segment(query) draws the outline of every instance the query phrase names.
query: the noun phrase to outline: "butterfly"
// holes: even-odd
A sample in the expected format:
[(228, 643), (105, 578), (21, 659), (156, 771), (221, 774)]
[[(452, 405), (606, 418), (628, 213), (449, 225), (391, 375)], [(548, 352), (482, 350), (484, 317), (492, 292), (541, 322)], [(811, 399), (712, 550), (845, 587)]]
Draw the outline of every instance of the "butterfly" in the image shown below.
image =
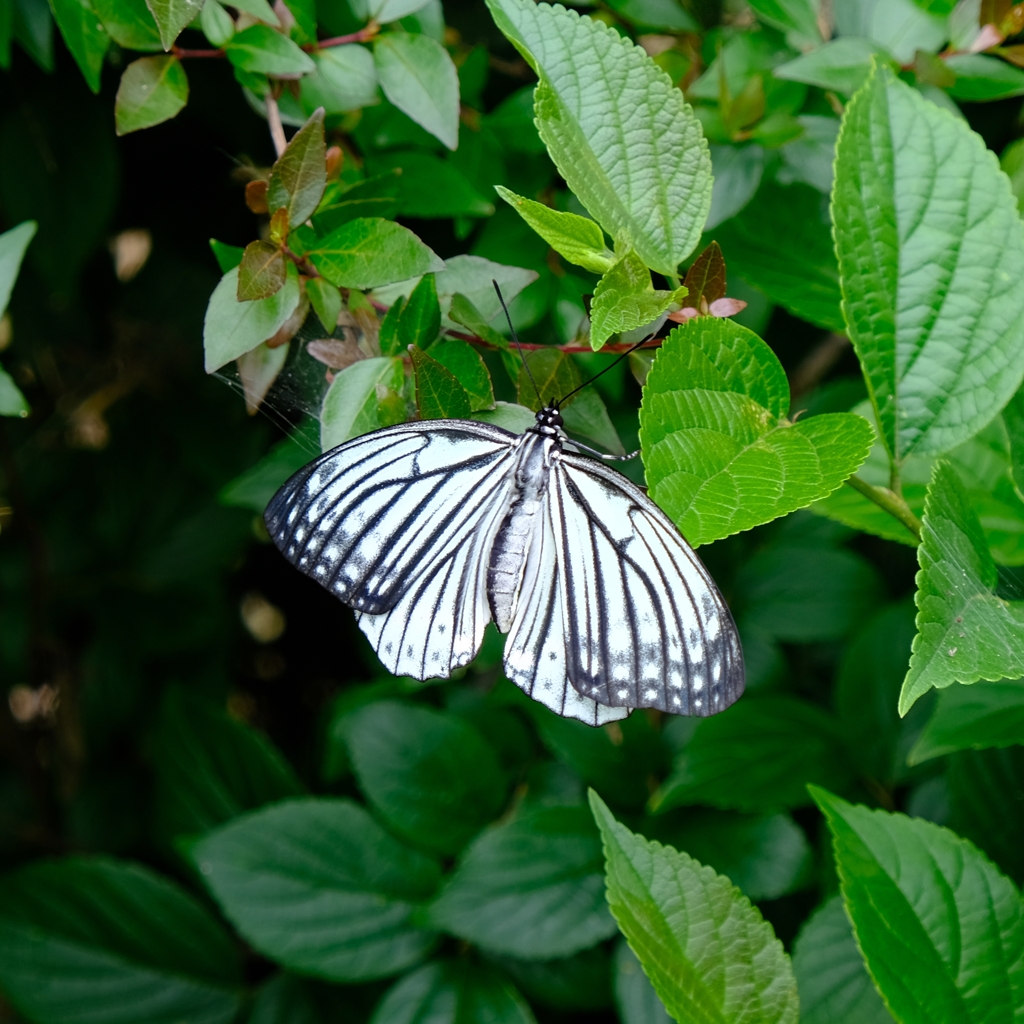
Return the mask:
[(289, 561), (355, 610), (359, 625), (389, 672), (421, 679), (445, 677), (477, 656), (489, 620), (508, 635), (504, 655), (505, 674), (529, 695), (562, 716), (597, 725), (626, 717), (633, 708), (655, 708), (676, 714), (706, 716), (724, 710), (740, 696), (745, 682), (742, 650), (732, 616), (709, 573), (663, 511), (626, 477), (592, 458), (567, 449), (561, 414), (555, 402), (537, 412), (535, 424), (519, 435), (491, 424), (460, 420), (411, 422), (376, 430), (330, 450), (291, 477), (270, 502), (264, 515), (271, 538)]

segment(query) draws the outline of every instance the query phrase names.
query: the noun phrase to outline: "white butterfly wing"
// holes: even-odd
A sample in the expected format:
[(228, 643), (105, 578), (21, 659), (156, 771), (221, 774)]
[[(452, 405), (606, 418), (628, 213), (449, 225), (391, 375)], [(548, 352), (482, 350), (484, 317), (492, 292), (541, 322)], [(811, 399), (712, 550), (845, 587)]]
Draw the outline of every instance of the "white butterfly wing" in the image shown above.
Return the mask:
[(725, 709), (741, 695), (744, 682), (742, 651), (732, 616), (709, 574), (669, 519), (642, 491), (616, 472), (592, 460), (562, 452), (555, 461), (547, 497), (555, 533), (564, 619), (563, 640), (568, 678), (580, 695), (613, 707), (651, 707), (678, 714), (705, 716)]

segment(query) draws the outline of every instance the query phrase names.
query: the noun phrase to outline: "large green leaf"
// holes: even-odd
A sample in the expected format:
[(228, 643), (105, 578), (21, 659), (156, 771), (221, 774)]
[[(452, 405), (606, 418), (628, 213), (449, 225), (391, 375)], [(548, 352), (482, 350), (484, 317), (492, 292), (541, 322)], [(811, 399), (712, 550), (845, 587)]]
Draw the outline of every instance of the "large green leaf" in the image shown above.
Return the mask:
[(509, 781), (491, 747), (473, 726), (453, 715), (394, 701), (384, 701), (359, 709), (346, 719), (345, 732), (350, 759), (361, 788), (372, 806), (395, 833), (428, 850), (444, 854), (457, 853), (479, 830), (498, 816), (504, 804)]
[(158, 51), (163, 49), (158, 28), (145, 0), (94, 0), (94, 5), (104, 26), (114, 41), (124, 48), (142, 51)]
[(431, 896), (441, 876), (436, 862), (399, 844), (359, 806), (348, 800), (313, 798), (289, 801), (240, 817), (201, 839), (189, 852), (208, 888), (239, 932), (262, 954), (300, 972), (337, 981), (358, 981), (391, 976), (419, 961), (434, 944), (434, 934), (414, 921), (417, 905)]
[(306, 253), (320, 273), (337, 287), (365, 289), (377, 287), (443, 269), (445, 264), (412, 231), (392, 221), (371, 217), (352, 220), (331, 231)]
[(430, 356), (450, 371), (468, 394), (471, 412), (494, 409), (495, 405), (492, 382), (489, 372), (479, 352), (470, 344), (460, 339), (445, 339), (431, 346)]
[(294, 77), (315, 72), (316, 66), (308, 55), (301, 50), (298, 45), (286, 36), (263, 24), (254, 24), (233, 36), (224, 46), (228, 58), (239, 71), (266, 75)]
[(562, 807), (539, 808), (482, 833), (468, 848), (431, 909), (430, 920), (437, 927), (495, 953), (530, 959), (544, 959), (570, 955), (613, 935), (616, 928), (604, 901), (599, 836), (586, 807)]
[(98, 93), (104, 58), (110, 42), (108, 33), (90, 0), (50, 0), (50, 6), (65, 43), (82, 72), (92, 92)]
[(199, 15), (204, 5), (205, 0), (145, 0), (157, 24), (163, 48), (169, 50), (180, 32)]
[(711, 158), (698, 121), (668, 77), (643, 52), (606, 25), (563, 8), (519, 0), (487, 0), (496, 23), (536, 71), (540, 80), (534, 98), (539, 131), (561, 175), (591, 214), (612, 237), (634, 248), (646, 265), (662, 273), (673, 274), (696, 245), (711, 204)]
[(640, 416), (644, 464), (651, 495), (674, 520), (692, 545), (698, 546), (772, 520), (831, 493), (862, 464), (870, 449), (873, 435), (869, 422), (849, 412), (825, 414), (790, 423), (786, 418), (789, 408), (789, 389), (782, 366), (767, 345), (747, 329), (729, 320), (701, 316), (674, 330), (661, 347), (646, 382)]
[(0, 318), (6, 312), (25, 252), (36, 232), (38, 224), (34, 221), (26, 221), (0, 235)]
[(410, 353), (415, 375), (416, 399), (420, 419), (467, 419), (472, 411), (470, 396), (452, 372), (425, 352), (414, 347)]
[(682, 804), (705, 804), (720, 808), (763, 813), (797, 807), (810, 803), (805, 786), (812, 782), (840, 789), (852, 781), (851, 767), (843, 745), (838, 722), (811, 703), (788, 697), (746, 698), (723, 713), (698, 722), (692, 736), (677, 758), (673, 772), (651, 799), (655, 810), (664, 810)]
[(187, 103), (189, 91), (187, 76), (178, 58), (172, 55), (157, 55), (136, 60), (126, 68), (122, 75), (115, 103), (115, 122), (117, 135), (122, 135), (158, 124), (175, 117)]
[(237, 949), (230, 936), (196, 899), (144, 867), (108, 859), (73, 858), (33, 864), (0, 881), (0, 986), (9, 1000), (25, 1017), (40, 1024), (134, 1024), (142, 1020), (156, 1024), (230, 1024), (240, 1008), (241, 972)]
[(386, 357), (376, 357), (356, 362), (337, 373), (324, 398), (320, 414), (321, 426), (321, 448), (326, 451), (353, 438), (385, 425), (380, 414), (379, 389), (399, 391), (404, 381), (404, 373), (401, 359)]
[(288, 212), (288, 223), (293, 227), (297, 227), (308, 219), (320, 203), (326, 184), (324, 113), (321, 109), (313, 113), (305, 125), (296, 132), (272, 168), (267, 194), (267, 204), (270, 214), (282, 208)]
[(1006, 600), (996, 595), (998, 572), (962, 483), (948, 462), (937, 462), (926, 501), (918, 558), (921, 568), (916, 577), (917, 629), (910, 666), (900, 694), (899, 712), (904, 715), (920, 696), (932, 688), (945, 688), (956, 682), (968, 684), (983, 679), (1017, 678), (1024, 674), (1024, 602)]
[(1024, 292), (1016, 285), (1024, 274), (1024, 231), (1007, 179), (999, 171), (996, 157), (962, 120), (943, 110), (894, 77), (888, 67), (879, 66), (847, 107), (838, 143), (832, 209), (843, 287), (844, 311), (889, 452), (899, 461), (912, 452), (922, 454), (947, 452), (982, 428), (1018, 389), (1024, 373)]
[(666, 1008), (676, 1020), (712, 1024), (796, 1022), (800, 1014), (796, 985), (788, 955), (756, 908), (728, 880), (679, 851), (644, 839), (616, 821), (599, 797), (591, 791), (590, 803), (602, 834), (607, 865), (607, 893), (612, 912)]
[(853, 805), (817, 788), (813, 794), (832, 832), (835, 855), (846, 909), (870, 973), (895, 1019), (916, 1024), (961, 1024), (1017, 1020), (1024, 988), (1024, 906), (1014, 885), (968, 842), (930, 822)]

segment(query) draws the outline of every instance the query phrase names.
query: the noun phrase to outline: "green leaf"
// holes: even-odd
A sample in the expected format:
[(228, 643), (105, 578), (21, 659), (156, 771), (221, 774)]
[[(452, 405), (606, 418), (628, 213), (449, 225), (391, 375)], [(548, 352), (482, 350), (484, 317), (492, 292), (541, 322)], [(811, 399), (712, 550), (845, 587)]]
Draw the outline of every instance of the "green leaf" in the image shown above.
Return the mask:
[(548, 405), (553, 400), (557, 402), (566, 396), (580, 384), (579, 373), (571, 357), (559, 349), (547, 348), (528, 352), (518, 375), (517, 388), (519, 403), (535, 412)]
[(674, 304), (680, 304), (686, 293), (685, 287), (669, 291), (654, 289), (648, 268), (638, 254), (631, 250), (624, 255), (600, 280), (595, 287), (590, 313), (591, 321), (591, 347), (598, 351), (612, 335), (650, 324), (656, 320)]
[(420, 349), (413, 347), (411, 353), (416, 385), (416, 401), (420, 419), (467, 419), (472, 409), (469, 395), (456, 378), (448, 369)]
[(327, 114), (341, 114), (379, 103), (378, 78), (372, 53), (360, 44), (348, 44), (315, 51), (311, 56), (318, 69), (315, 73), (302, 79), (300, 90), (301, 99), (307, 109), (323, 107)]
[(837, 895), (829, 899), (810, 916), (800, 931), (793, 948), (793, 967), (799, 990), (801, 1009), (801, 1024), (832, 1024), (841, 1020), (845, 1024), (891, 1024), (892, 1020), (867, 971), (853, 935), (841, 896)]
[(260, 987), (254, 998), (250, 1015), (246, 1019), (246, 1024), (322, 1024), (322, 1017), (307, 982), (292, 974), (282, 972), (273, 976)]
[(557, 1010), (598, 1010), (610, 1008), (612, 1003), (610, 958), (606, 949), (600, 945), (571, 956), (549, 960), (528, 960), (503, 957), (498, 960), (499, 965), (509, 974), (522, 992), (535, 1003)]
[(166, 693), (155, 738), (157, 775), (155, 804), (157, 831), (167, 843), (178, 837), (200, 835), (246, 811), (274, 801), (302, 794), (302, 787), (289, 763), (263, 734), (232, 718), (226, 711), (177, 687)]
[(908, 756), (909, 763), (913, 765), (960, 750), (994, 748), (1024, 744), (1024, 679), (993, 682), (979, 682), (969, 687), (952, 687), (940, 693), (932, 714)]
[(1024, 294), (1016, 285), (1024, 274), (1024, 230), (1005, 176), (999, 173), (996, 158), (962, 120), (943, 111), (880, 66), (848, 106), (837, 146), (837, 170), (832, 207), (843, 286), (844, 310), (888, 450), (899, 461), (912, 452), (924, 454), (948, 451), (981, 429), (1019, 388), (1024, 369), (1020, 340), (1024, 319)]
[(671, 1024), (672, 1020), (644, 972), (642, 966), (626, 940), (622, 939), (617, 945), (614, 956), (614, 986), (617, 1006), (622, 1024)]
[(167, 54), (141, 58), (131, 63), (123, 72), (115, 101), (115, 116), (116, 132), (120, 136), (158, 124), (175, 117), (187, 103), (189, 92), (188, 79), (177, 56)]
[(531, 959), (543, 959), (571, 955), (615, 934), (615, 926), (604, 900), (599, 836), (585, 807), (562, 807), (537, 808), (484, 832), (467, 849), (430, 910), (430, 919), (434, 925), (489, 952)]
[(480, 354), (468, 343), (460, 339), (445, 339), (431, 346), (429, 354), (436, 362), (450, 371), (469, 396), (470, 412), (494, 409), (495, 405), (493, 390), (490, 374)]
[(238, 302), (266, 299), (274, 295), (285, 285), (287, 277), (287, 263), (280, 248), (270, 242), (257, 240), (249, 244), (244, 251), (242, 259), (239, 265), (237, 296)]
[(375, 175), (390, 172), (398, 175), (399, 212), (405, 216), (429, 219), (455, 216), (486, 217), (494, 213), (494, 206), (458, 167), (453, 159), (444, 159), (433, 153), (417, 150), (403, 150), (376, 156), (368, 163), (368, 169)]
[(801, 82), (850, 96), (858, 90), (871, 72), (872, 60), (877, 56), (883, 60), (891, 59), (883, 48), (867, 38), (845, 37), (832, 40), (819, 47), (775, 68), (773, 72), (776, 78)]
[(295, 472), (307, 464), (318, 454), (319, 424), (316, 420), (310, 419), (271, 449), (269, 453), (254, 466), (225, 485), (218, 495), (218, 501), (225, 506), (246, 508), (261, 514), (280, 486)]
[[(415, 346), (421, 349), (427, 349), (437, 339), (441, 328), (441, 312), (436, 290), (436, 279), (432, 273), (424, 276), (412, 292), (402, 310), (398, 328), (398, 335), (403, 349), (407, 350), (409, 346)], [(437, 354), (431, 353), (435, 359)]]
[(945, 61), (946, 66), (956, 74), (956, 80), (948, 91), (953, 98), (963, 102), (986, 102), (1024, 95), (1024, 70), (995, 57), (977, 53), (950, 54)]
[(570, 435), (585, 438), (605, 448), (610, 454), (625, 455), (625, 449), (614, 425), (611, 420), (606, 406), (596, 389), (584, 389), (571, 399), (571, 401), (562, 411), (565, 429)]
[(257, 20), (277, 28), (281, 28), (281, 23), (268, 0), (240, 0), (231, 6), (236, 6), (238, 10), (247, 13)]
[(381, 87), (388, 100), (415, 122), (436, 137), (450, 150), (457, 149), (459, 129), (459, 86), (456, 68), (445, 48), (427, 35), (390, 32), (377, 38), (374, 43), (374, 59)]
[(201, 13), (205, 0), (146, 0), (147, 5), (157, 25), (164, 50), (169, 50), (181, 31)]
[(710, 156), (698, 121), (668, 77), (631, 40), (620, 37), (610, 26), (556, 6), (536, 5), (526, 0), (487, 0), (496, 24), (537, 72), (540, 81), (534, 97), (539, 131), (560, 174), (609, 236), (633, 248), (645, 265), (663, 274), (673, 274), (696, 245), (709, 210), (712, 185)]
[(422, 9), (427, 4), (429, 0), (351, 0), (351, 7), (356, 16), (368, 21), (372, 19), (381, 24), (386, 24), (405, 17)]
[(38, 228), (36, 221), (25, 221), (0, 235), (0, 318), (6, 312), (15, 283), (27, 248)]
[(496, 191), (546, 242), (567, 260), (595, 273), (602, 274), (611, 269), (616, 261), (614, 253), (609, 250), (605, 244), (603, 231), (595, 221), (577, 214), (557, 211), (543, 204), (522, 197), (498, 184)]
[(353, 438), (383, 426), (379, 411), (379, 393), (389, 388), (399, 392), (404, 381), (404, 372), (400, 358), (377, 357), (358, 361), (337, 373), (324, 399), (320, 413), (321, 427), (321, 448), (326, 451)]
[(94, 0), (95, 8), (104, 26), (112, 39), (122, 47), (139, 51), (158, 51), (163, 49), (159, 31), (145, 0)]
[(273, 337), (299, 306), (300, 294), (298, 273), (293, 264), (289, 263), (284, 287), (270, 297), (249, 302), (239, 302), (237, 298), (239, 275), (239, 267), (226, 272), (209, 300), (204, 323), (205, 372), (211, 373)]
[(1015, 490), (1019, 496), (1024, 497), (1024, 391), (1018, 390), (1003, 410), (1002, 419), (1007, 437), (1010, 462), (1010, 474)]
[(812, 792), (830, 827), (845, 905), (869, 971), (896, 1020), (938, 1023), (1013, 1020), (1024, 978), (1024, 919), (1020, 896), (1010, 881), (970, 844), (948, 831), (923, 820), (852, 805), (816, 787)]
[(591, 790), (590, 803), (602, 834), (607, 866), (607, 896), (613, 914), (665, 1006), (676, 1020), (761, 1024), (796, 1023), (799, 1016), (796, 984), (787, 954), (756, 908), (725, 878), (678, 851), (644, 839), (617, 822), (601, 799)]
[(211, 238), (209, 244), (217, 261), (222, 274), (226, 274), (240, 264), (245, 248), (230, 245)]
[(361, 788), (373, 808), (395, 833), (423, 848), (441, 854), (456, 854), (470, 839), (499, 814), (505, 802), (508, 780), (494, 753), (477, 730), (459, 717), (391, 700), (372, 704), (353, 713), (346, 721), (345, 731), (350, 759)]
[(752, 0), (751, 6), (760, 20), (782, 32), (795, 34), (795, 41), (816, 46), (821, 45), (821, 31), (818, 24), (818, 8), (814, 0)]
[(0, 366), (0, 416), (7, 416), (24, 418), (30, 414), (30, 408), (24, 396), (8, 373)]
[(322, 278), (311, 278), (306, 283), (306, 293), (321, 324), (328, 335), (333, 334), (342, 308), (342, 297), (339, 288)]
[(839, 276), (826, 206), (819, 191), (804, 184), (781, 185), (770, 181), (761, 186), (755, 197), (739, 215), (717, 227), (713, 233), (722, 248), (728, 266), (796, 316), (829, 330), (844, 331)]
[(997, 571), (963, 486), (952, 467), (945, 461), (936, 464), (926, 503), (918, 558), (921, 569), (917, 576), (917, 629), (910, 666), (900, 696), (899, 710), (902, 716), (929, 688), (946, 688), (955, 682), (970, 684), (982, 679), (992, 681), (1024, 675), (1024, 602), (1004, 600), (996, 595)]
[(853, 777), (836, 720), (811, 703), (788, 697), (747, 698), (723, 713), (697, 722), (692, 736), (677, 758), (673, 772), (651, 799), (652, 808), (660, 812), (683, 804), (703, 804), (729, 810), (769, 813), (802, 806), (810, 802), (806, 789), (808, 782), (843, 789)]
[(218, 48), (223, 47), (226, 43), (235, 33), (235, 24), (231, 16), (217, 0), (206, 0), (200, 16), (200, 23), (203, 33), (210, 44)]
[(766, 344), (751, 332), (731, 321), (701, 316), (672, 331), (660, 349), (646, 382), (640, 416), (640, 437), (650, 495), (665, 510), (695, 547), (776, 518), (830, 494), (861, 465), (870, 450), (873, 434), (869, 422), (851, 413), (822, 414), (792, 423), (784, 419), (789, 407), (788, 385), (781, 365)]
[(1019, 211), (1024, 207), (1024, 140), (1018, 139), (1011, 143), (1003, 152), (1000, 158), (1000, 167), (1007, 175), (1010, 181), (1012, 190), (1017, 200)]
[(318, 234), (324, 235), (356, 218), (377, 216), (386, 219), (392, 219), (397, 214), (400, 172), (396, 170), (372, 177), (349, 186), (342, 186), (335, 191), (335, 186), (329, 186), (320, 209), (312, 219)]
[(511, 983), (491, 966), (462, 961), (440, 961), (423, 966), (401, 979), (386, 993), (374, 1012), (369, 1024), (454, 1024), (482, 1022), (489, 1024), (535, 1024), (533, 1015), (524, 999)]
[(471, 301), (464, 295), (458, 293), (451, 297), (449, 316), (452, 321), (469, 329), (473, 334), (499, 349), (507, 349), (509, 345), (507, 339), (490, 325)]
[(267, 25), (254, 24), (233, 36), (224, 46), (228, 58), (234, 67), (244, 72), (256, 73), (274, 76), (298, 76), (310, 74), (316, 70), (316, 64), (293, 41)]
[(396, 223), (378, 218), (358, 218), (342, 225), (321, 239), (307, 254), (320, 273), (338, 287), (363, 289), (372, 288), (443, 269), (443, 261), (410, 230)]
[(70, 1021), (100, 1021), (117, 1024), (194, 1022), (198, 1024), (231, 1024), (240, 1007), (241, 972), (237, 949), (230, 936), (198, 901), (173, 884), (140, 865), (105, 859), (80, 857), (34, 863), (0, 880), (0, 981), (6, 997), (25, 1017), (41, 1024), (65, 1024)]
[(288, 223), (294, 228), (306, 221), (317, 208), (324, 193), (326, 178), (324, 126), (324, 112), (322, 108), (315, 111), (289, 142), (287, 148), (273, 165), (267, 195), (267, 205), (271, 214), (284, 207), (288, 213)]
[(434, 934), (414, 922), (417, 905), (431, 896), (441, 876), (436, 862), (397, 843), (366, 811), (348, 799), (309, 798), (284, 802), (238, 818), (198, 841), (189, 852), (208, 888), (236, 928), (255, 949), (288, 968), (333, 981), (361, 981), (388, 977), (418, 962), (434, 945)]
[(93, 93), (99, 93), (103, 60), (111, 39), (90, 0), (50, 0), (51, 9), (58, 27), (65, 42)]

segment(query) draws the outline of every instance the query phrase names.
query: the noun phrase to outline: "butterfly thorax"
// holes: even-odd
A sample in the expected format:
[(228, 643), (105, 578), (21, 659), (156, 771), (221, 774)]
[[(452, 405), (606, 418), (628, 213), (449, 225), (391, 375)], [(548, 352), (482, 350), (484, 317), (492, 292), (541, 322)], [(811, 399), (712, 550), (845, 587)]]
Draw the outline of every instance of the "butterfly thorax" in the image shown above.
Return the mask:
[(528, 431), (521, 437), (513, 471), (513, 485), (507, 510), (496, 535), (490, 554), (487, 572), (487, 592), (492, 616), (500, 632), (508, 632), (511, 626), (524, 573), (531, 539), (536, 536), (537, 518), (541, 514), (553, 455), (560, 448), (557, 427), (543, 424), (538, 413), (538, 427)]
[(536, 423), (527, 432), (549, 437), (560, 437), (562, 433), (563, 419), (559, 409), (552, 404), (543, 408), (536, 413)]

